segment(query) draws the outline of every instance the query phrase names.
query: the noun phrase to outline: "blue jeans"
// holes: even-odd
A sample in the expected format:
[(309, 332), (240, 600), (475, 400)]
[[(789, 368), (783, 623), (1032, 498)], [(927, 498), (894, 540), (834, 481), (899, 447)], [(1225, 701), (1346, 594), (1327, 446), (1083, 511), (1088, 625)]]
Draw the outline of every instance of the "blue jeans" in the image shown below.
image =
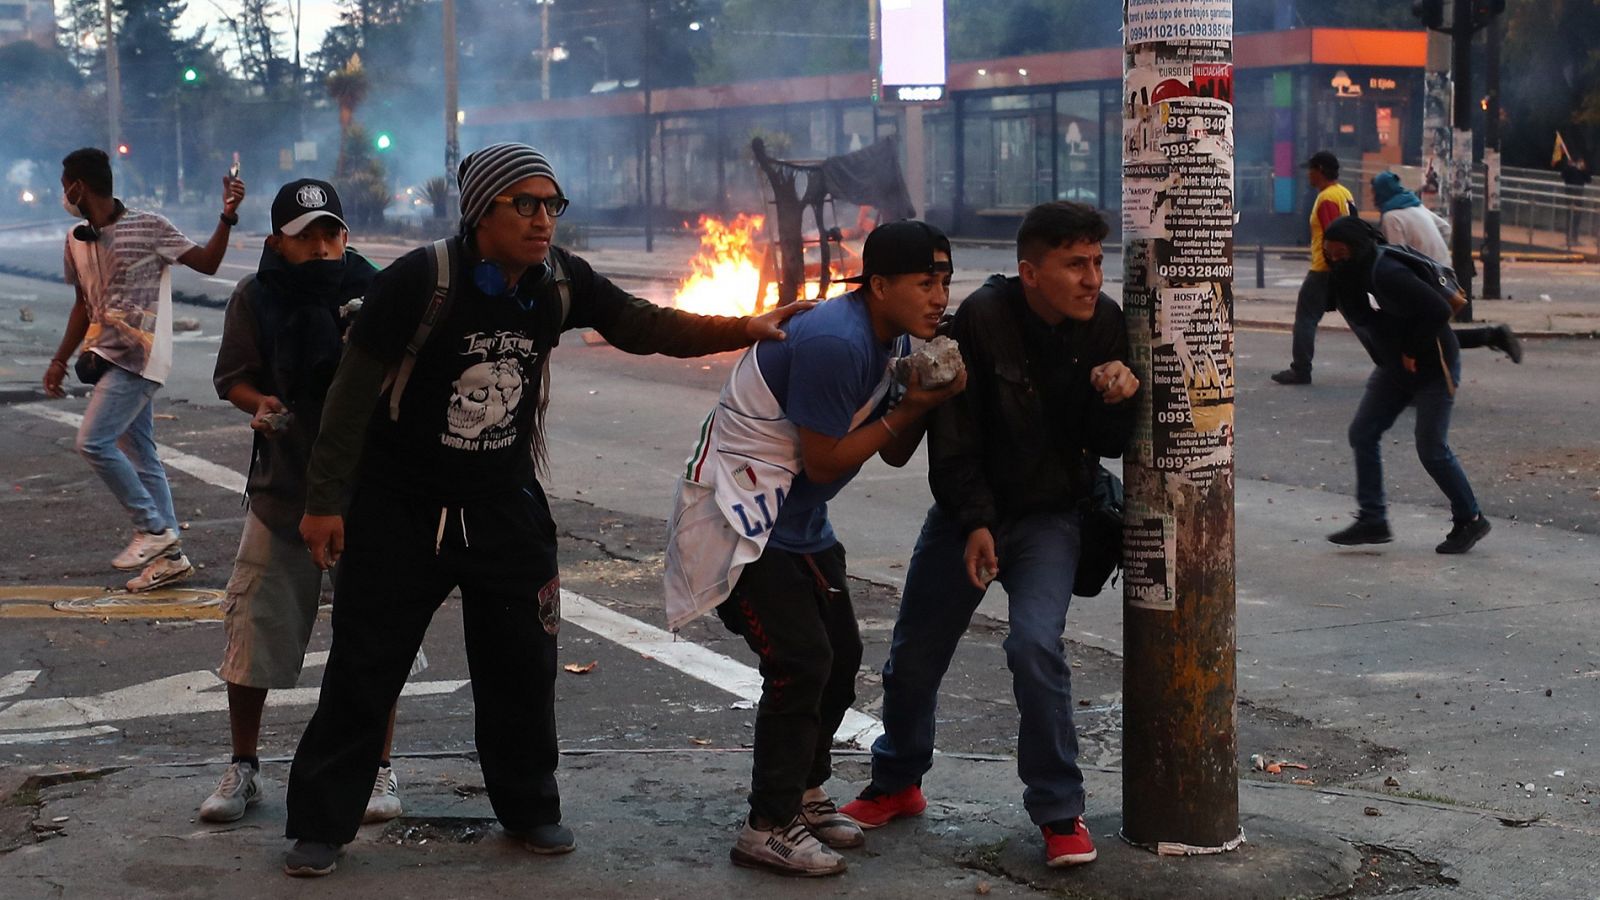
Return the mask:
[[(1415, 443), (1420, 462), (1450, 502), (1453, 521), (1460, 523), (1474, 519), (1481, 513), (1466, 475), (1447, 442), (1453, 400), (1442, 378), (1419, 382), (1410, 374), (1385, 366), (1373, 370), (1347, 435), (1354, 452), (1359, 513), (1361, 520), (1386, 521), (1386, 508), (1380, 448), (1381, 438), (1408, 405), (1416, 406)], [(1453, 366), (1452, 379), (1459, 384), (1459, 364)]]
[(76, 439), (76, 449), (121, 503), (138, 529), (152, 533), (179, 528), (165, 470), (157, 455), (153, 422), (153, 398), (161, 386), (113, 364), (95, 384)]
[(1326, 312), (1331, 280), (1331, 272), (1308, 271), (1298, 293), (1292, 333), (1292, 360), (1290, 368), (1295, 372), (1310, 376), (1318, 326)]
[[(1017, 753), (1019, 775), (1025, 786), (1023, 801), (1031, 819), (1039, 825), (1082, 815), (1085, 799), (1082, 774), (1077, 764), (1078, 742), (1072, 718), (1071, 677), (1062, 642), (1081, 539), (1077, 512), (1036, 514), (1012, 522), (996, 533), (999, 579), (1009, 595), (1009, 634), (1003, 642), (1020, 719)], [(883, 677), (883, 721), (885, 732), (873, 745), (872, 783), (879, 791), (896, 792), (919, 782), (932, 763), (938, 688), (957, 646), (985, 592), (969, 583), (963, 561), (966, 537), (957, 521), (934, 505), (928, 513), (912, 558)]]

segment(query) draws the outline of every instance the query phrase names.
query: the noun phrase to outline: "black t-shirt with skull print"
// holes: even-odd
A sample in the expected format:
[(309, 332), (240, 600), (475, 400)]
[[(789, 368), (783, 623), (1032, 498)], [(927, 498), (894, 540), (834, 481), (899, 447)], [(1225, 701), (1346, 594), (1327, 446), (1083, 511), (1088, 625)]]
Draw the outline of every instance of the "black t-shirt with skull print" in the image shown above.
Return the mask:
[[(490, 296), (481, 290), (471, 275), (475, 262), (468, 251), (454, 274), (451, 306), (421, 349), (404, 393), (398, 421), (389, 421), (387, 401), (376, 404), (365, 442), (359, 481), (378, 481), (389, 489), (448, 502), (467, 501), (524, 489), (535, 477), (531, 446), (544, 359), (558, 341), (561, 326), (560, 298), (546, 268), (530, 268), (510, 295)], [(628, 294), (598, 274), (582, 259), (556, 247), (570, 280), (571, 305), (565, 328), (594, 327), (614, 345), (628, 352), (692, 356), (739, 348), (747, 343), (742, 319), (696, 316), (657, 306)], [(351, 341), (388, 364), (399, 362), (433, 291), (426, 247), (407, 254), (379, 274), (351, 334)]]

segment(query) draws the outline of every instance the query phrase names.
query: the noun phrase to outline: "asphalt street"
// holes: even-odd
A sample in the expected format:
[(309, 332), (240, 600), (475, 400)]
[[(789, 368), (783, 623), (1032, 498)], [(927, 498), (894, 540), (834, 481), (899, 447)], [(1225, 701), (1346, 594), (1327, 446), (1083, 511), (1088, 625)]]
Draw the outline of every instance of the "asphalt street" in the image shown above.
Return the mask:
[[(1349, 520), (1353, 474), (1343, 433), (1370, 366), (1348, 333), (1323, 333), (1314, 387), (1279, 387), (1267, 378), (1287, 361), (1287, 334), (1245, 329), (1238, 337), (1239, 752), (1243, 778), (1290, 788), (1291, 777), (1250, 771), (1252, 753), (1302, 762), (1316, 789), (1353, 789), (1539, 823), (1593, 851), (1600, 777), (1592, 746), (1600, 648), (1593, 612), (1600, 595), (1600, 459), (1594, 390), (1600, 371), (1592, 340), (1538, 340), (1521, 367), (1488, 350), (1469, 352), (1451, 439), (1496, 530), (1471, 556), (1446, 560), (1430, 550), (1448, 527), (1447, 509), (1410, 449), (1408, 414), (1384, 446), (1398, 541), (1378, 551), (1339, 551), (1322, 538)], [(242, 517), (238, 487), (250, 453), (246, 417), (215, 398), (208, 382), (222, 318), (214, 303), (178, 307), (196, 326), (178, 334), (178, 365), (157, 409), (188, 553), (200, 565), (188, 606), (128, 606), (106, 561), (125, 541), (126, 519), (71, 448), (82, 397), (47, 403), (13, 390), (0, 405), (0, 620), (0, 758), (8, 767), (183, 767), (191, 800), (156, 815), (188, 823), (226, 755), (226, 709), (214, 674), (223, 642), (213, 603), (226, 581)], [(589, 797), (578, 831), (650, 806), (638, 795), (659, 789), (700, 795), (692, 823), (728, 836), (739, 815), (741, 767), (712, 754), (739, 754), (749, 746), (754, 657), (712, 618), (694, 623), (675, 642), (660, 632), (660, 556), (673, 478), (734, 357), (683, 360), (632, 357), (569, 334), (555, 358), (549, 489), (560, 528), (566, 605), (561, 660), (588, 673), (562, 672), (558, 686), (561, 745)], [(851, 560), (852, 592), (868, 648), (842, 747), (859, 749), (872, 735), (896, 592), (929, 496), (921, 457), (900, 471), (872, 462), (832, 508)], [(1121, 772), (1121, 607), (1114, 591), (1076, 602), (1067, 633), (1085, 764), (1090, 765), (1091, 823), (1105, 814)], [(1006, 766), (1016, 719), (1003, 658), (1004, 596), (995, 590), (961, 649), (940, 698), (940, 748)], [(433, 761), (470, 750), (472, 709), (455, 599), (442, 609), (424, 647), (431, 662), (402, 699), (396, 741), (402, 778), (443, 783)], [(45, 367), (71, 299), (61, 284), (0, 273), (0, 338), (11, 357), (0, 360), (0, 375)], [(920, 847), (965, 895), (989, 872), (995, 891), (1094, 890), (1092, 877), (1047, 881), (1026, 855), (999, 851), (976, 862), (958, 832)], [(274, 694), (261, 749), (277, 816), (287, 759), (312, 708), (329, 632), (323, 617), (299, 689)], [(1013, 784), (976, 809), (943, 808), (946, 817), (971, 816), (1024, 847), (1032, 838)], [(591, 755), (660, 751), (659, 773), (612, 785), (594, 777)], [(0, 243), (0, 264), (10, 273), (58, 268), (60, 238)], [(215, 279), (181, 273), (176, 288), (217, 301), (254, 263), (254, 253), (236, 248)], [(1404, 884), (1439, 887), (1464, 865), (1442, 860), (1368, 883), (1359, 897)], [(1572, 273), (1527, 269), (1521, 284), (1579, 291)], [(833, 790), (846, 797), (866, 776), (861, 757), (845, 755)], [(975, 272), (1008, 268), (1004, 249), (961, 248)], [(1267, 280), (1292, 293), (1304, 262), (1272, 259)], [(684, 852), (691, 860), (717, 865), (726, 843), (715, 836)], [(617, 280), (649, 298), (664, 300), (666, 282), (639, 276)], [(1575, 871), (1522, 895), (1564, 897)], [(0, 853), (23, 839), (8, 833), (0, 815)], [(1495, 896), (1496, 881), (1483, 880), (1471, 896)]]

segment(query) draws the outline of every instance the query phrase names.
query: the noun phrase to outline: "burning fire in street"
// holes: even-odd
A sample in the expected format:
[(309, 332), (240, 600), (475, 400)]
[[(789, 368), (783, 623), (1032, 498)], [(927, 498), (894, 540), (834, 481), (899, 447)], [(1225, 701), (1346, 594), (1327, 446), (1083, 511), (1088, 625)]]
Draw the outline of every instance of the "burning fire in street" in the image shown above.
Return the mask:
[[(743, 316), (771, 308), (777, 303), (778, 289), (776, 283), (768, 284), (762, 302), (757, 304), (765, 239), (762, 234), (765, 216), (740, 213), (728, 222), (708, 215), (699, 218), (700, 250), (689, 262), (690, 272), (674, 294), (673, 305), (678, 309), (701, 314)], [(801, 297), (813, 297), (816, 292), (816, 262), (808, 260), (807, 283), (801, 291)], [(837, 280), (848, 275), (835, 266), (827, 296), (843, 294), (850, 287)]]

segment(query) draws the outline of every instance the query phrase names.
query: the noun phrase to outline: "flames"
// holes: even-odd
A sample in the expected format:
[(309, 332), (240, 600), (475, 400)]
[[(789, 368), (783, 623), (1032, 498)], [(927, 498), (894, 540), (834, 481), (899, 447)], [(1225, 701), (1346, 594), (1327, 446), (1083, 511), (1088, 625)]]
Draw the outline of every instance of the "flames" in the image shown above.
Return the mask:
[[(699, 218), (700, 249), (689, 261), (689, 274), (680, 284), (673, 298), (673, 305), (678, 309), (701, 314), (743, 316), (771, 309), (777, 303), (778, 287), (770, 282), (761, 298), (762, 265), (766, 242), (762, 231), (765, 221), (764, 215), (739, 213), (731, 221), (703, 215)], [(808, 259), (807, 272), (808, 281), (801, 294), (804, 298), (816, 295), (816, 262)], [(834, 265), (828, 296), (844, 293), (848, 287), (837, 280), (847, 275)]]

